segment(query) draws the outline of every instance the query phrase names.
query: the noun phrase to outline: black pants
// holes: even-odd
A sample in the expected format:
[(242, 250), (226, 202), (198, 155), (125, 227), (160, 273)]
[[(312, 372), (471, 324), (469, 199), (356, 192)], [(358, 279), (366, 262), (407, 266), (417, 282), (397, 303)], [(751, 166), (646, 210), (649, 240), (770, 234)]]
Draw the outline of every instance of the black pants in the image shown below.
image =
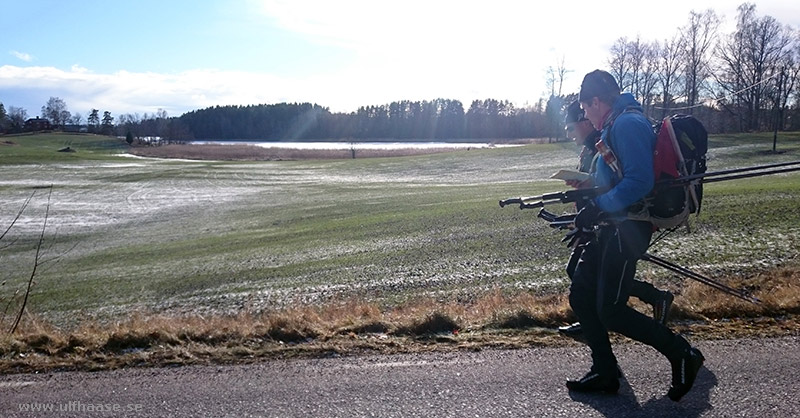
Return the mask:
[(597, 236), (586, 245), (575, 268), (570, 289), (570, 304), (581, 324), (584, 335), (591, 350), (593, 362), (592, 371), (609, 376), (617, 375), (616, 362), (609, 339), (608, 331), (614, 331), (653, 347), (670, 359), (678, 359), (689, 346), (686, 341), (655, 320), (629, 307), (627, 303), (633, 287), (637, 261), (647, 249), (652, 235), (652, 227), (648, 222), (625, 221), (616, 225), (602, 227)]
[[(652, 305), (656, 305), (661, 299), (662, 295), (662, 291), (657, 288), (649, 282), (638, 280), (634, 278), (630, 291), (630, 296), (636, 297), (643, 302)], [(568, 262), (566, 270), (568, 276), (572, 281), (575, 269), (583, 251), (583, 247), (576, 247), (573, 251)]]

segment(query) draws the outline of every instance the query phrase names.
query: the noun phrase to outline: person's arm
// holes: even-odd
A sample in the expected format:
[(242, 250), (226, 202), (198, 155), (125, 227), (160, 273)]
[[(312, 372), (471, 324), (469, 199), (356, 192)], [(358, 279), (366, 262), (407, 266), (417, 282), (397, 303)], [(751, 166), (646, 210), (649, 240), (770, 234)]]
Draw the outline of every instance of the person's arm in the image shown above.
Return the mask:
[(603, 212), (612, 213), (621, 211), (645, 197), (652, 189), (654, 184), (653, 159), (654, 133), (646, 119), (621, 114), (614, 123), (611, 134), (613, 142), (612, 147), (617, 158), (621, 162), (622, 172), (622, 179), (608, 192), (596, 198), (596, 204)]

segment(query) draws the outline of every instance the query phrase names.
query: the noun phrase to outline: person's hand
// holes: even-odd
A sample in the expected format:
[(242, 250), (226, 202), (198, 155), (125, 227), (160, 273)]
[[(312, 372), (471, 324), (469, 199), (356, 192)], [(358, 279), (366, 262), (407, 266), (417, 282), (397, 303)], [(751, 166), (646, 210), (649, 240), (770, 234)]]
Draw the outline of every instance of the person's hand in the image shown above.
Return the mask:
[(577, 228), (574, 228), (569, 231), (561, 241), (562, 243), (567, 241), (567, 248), (574, 248), (581, 245), (591, 240), (595, 233)]
[(587, 179), (582, 181), (578, 180), (565, 180), (566, 184), (571, 187), (578, 189), (589, 188), (594, 187), (594, 183), (592, 178), (591, 177)]
[(598, 219), (601, 211), (594, 201), (595, 200), (589, 200), (585, 205), (578, 213), (575, 218), (575, 228), (579, 230), (592, 230)]

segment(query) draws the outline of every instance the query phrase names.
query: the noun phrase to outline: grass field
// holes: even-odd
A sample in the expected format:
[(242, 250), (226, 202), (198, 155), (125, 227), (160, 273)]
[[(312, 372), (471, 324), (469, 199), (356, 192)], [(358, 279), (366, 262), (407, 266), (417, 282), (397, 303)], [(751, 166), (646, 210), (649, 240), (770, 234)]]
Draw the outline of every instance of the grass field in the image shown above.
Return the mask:
[[(560, 242), (562, 235), (535, 218), (537, 212), (498, 207), (498, 199), (565, 189), (561, 181), (546, 180), (554, 170), (575, 165), (576, 151), (572, 143), (546, 144), (387, 158), (245, 162), (169, 160), (125, 156), (126, 147), (115, 138), (50, 134), (0, 138), (0, 234), (15, 223), (0, 242), (2, 327), (10, 323), (31, 275), (46, 213), (48, 218), (27, 311), (39, 320), (67, 330), (86, 322), (115, 323), (128, 319), (133, 311), (156, 315), (258, 315), (283, 309), (334, 305), (362, 301), (378, 310), (396, 309), (424, 299), (465, 306), (490, 297), (563, 294), (569, 283), (562, 271), (569, 252)], [(711, 276), (746, 282), (760, 273), (797, 266), (800, 243), (800, 172), (706, 185), (702, 215), (692, 219), (691, 232), (677, 231), (652, 250), (659, 255)], [(709, 171), (800, 159), (800, 134), (781, 134), (778, 154), (771, 153), (772, 135), (758, 134), (713, 137), (709, 154)], [(640, 262), (640, 276), (681, 293), (687, 281), (659, 268)], [(18, 219), (17, 214), (30, 196), (30, 203)], [(55, 152), (67, 145), (76, 152)], [(731, 299), (719, 293), (709, 293), (715, 298)]]

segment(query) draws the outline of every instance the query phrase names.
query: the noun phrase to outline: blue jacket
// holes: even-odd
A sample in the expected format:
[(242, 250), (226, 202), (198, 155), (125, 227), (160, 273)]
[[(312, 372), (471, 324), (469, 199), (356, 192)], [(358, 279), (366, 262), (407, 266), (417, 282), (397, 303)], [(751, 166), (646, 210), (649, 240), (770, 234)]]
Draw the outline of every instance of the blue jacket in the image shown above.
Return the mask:
[[(614, 153), (621, 168), (621, 175), (615, 174), (602, 158), (598, 158), (594, 179), (596, 186), (611, 188), (608, 192), (595, 198), (595, 202), (600, 209), (613, 215), (624, 215), (628, 207), (645, 197), (652, 189), (654, 184), (653, 163), (653, 155), (656, 139), (650, 122), (643, 116), (640, 105), (630, 93), (622, 93), (612, 107), (612, 111), (603, 126), (601, 137), (606, 144)], [(625, 111), (630, 109), (637, 109), (640, 111)]]

